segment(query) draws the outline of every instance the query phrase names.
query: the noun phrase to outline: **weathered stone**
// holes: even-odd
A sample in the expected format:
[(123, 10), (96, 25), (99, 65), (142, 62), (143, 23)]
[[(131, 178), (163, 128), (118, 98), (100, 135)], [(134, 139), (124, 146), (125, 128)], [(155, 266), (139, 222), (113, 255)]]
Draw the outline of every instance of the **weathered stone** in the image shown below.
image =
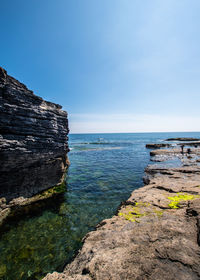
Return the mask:
[[(157, 150), (150, 151), (150, 155), (152, 156), (159, 155), (181, 155), (182, 151), (182, 149), (180, 148), (174, 148), (172, 149), (158, 149), (160, 150), (156, 149)], [(190, 149), (189, 153), (191, 154), (200, 155), (200, 149), (198, 148), (190, 148), (189, 151)], [(187, 154), (188, 153), (188, 149), (184, 148), (186, 149), (183, 149), (183, 154)]]
[(96, 230), (87, 234), (83, 241), (83, 246), (72, 263), (66, 266), (65, 270), (61, 274), (57, 273), (49, 274), (44, 278), (45, 280), (64, 279), (73, 280), (77, 279), (81, 280), (85, 279), (92, 280), (119, 280), (123, 279), (148, 280), (196, 280), (200, 279), (200, 196), (200, 166), (184, 166), (173, 168), (160, 167), (156, 165), (152, 165), (145, 170), (149, 176), (148, 185), (134, 191), (126, 203), (123, 202), (116, 215), (109, 219), (102, 221), (96, 228)]
[(41, 191), (61, 183), (63, 180), (66, 169), (69, 163), (67, 157), (68, 147), (67, 140), (68, 128), (67, 113), (61, 109), (60, 105), (45, 101), (41, 98), (35, 95), (24, 85), (7, 74), (3, 68), (0, 68), (0, 197), (5, 197), (8, 202), (14, 198), (21, 197), (27, 198)]

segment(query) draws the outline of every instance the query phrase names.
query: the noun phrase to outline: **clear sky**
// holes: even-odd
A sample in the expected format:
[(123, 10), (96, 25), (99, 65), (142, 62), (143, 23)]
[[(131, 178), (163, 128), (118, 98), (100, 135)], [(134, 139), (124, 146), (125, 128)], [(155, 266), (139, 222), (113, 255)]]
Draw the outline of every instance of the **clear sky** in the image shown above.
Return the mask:
[(200, 0), (31, 0), (0, 0), (1, 21), (0, 36), (0, 64), (13, 76), (23, 82), (38, 95), (45, 99), (62, 105), (64, 110), (68, 110), (71, 132), (139, 132), (162, 131), (200, 131), (200, 15)]

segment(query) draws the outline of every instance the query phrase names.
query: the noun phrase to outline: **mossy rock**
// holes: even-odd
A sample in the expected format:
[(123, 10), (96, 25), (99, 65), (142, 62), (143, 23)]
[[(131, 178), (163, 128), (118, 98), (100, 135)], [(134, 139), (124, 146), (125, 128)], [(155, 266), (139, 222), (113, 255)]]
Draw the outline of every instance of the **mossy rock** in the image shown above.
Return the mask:
[(58, 185), (48, 189), (44, 191), (39, 194), (41, 198), (42, 197), (46, 197), (56, 194), (62, 193), (66, 191), (66, 183), (64, 182)]
[(147, 216), (161, 217), (163, 215), (163, 211), (159, 210), (151, 205), (150, 203), (142, 202), (136, 202), (134, 207), (129, 205), (120, 212), (119, 212), (118, 216), (122, 216), (123, 217), (127, 220), (133, 222), (140, 222), (140, 218)]
[(184, 201), (188, 201), (193, 200), (200, 197), (199, 195), (195, 195), (184, 193), (178, 193), (174, 196), (170, 197), (167, 198), (172, 201), (171, 202), (171, 203), (167, 205), (172, 209), (176, 209), (180, 208), (180, 202)]

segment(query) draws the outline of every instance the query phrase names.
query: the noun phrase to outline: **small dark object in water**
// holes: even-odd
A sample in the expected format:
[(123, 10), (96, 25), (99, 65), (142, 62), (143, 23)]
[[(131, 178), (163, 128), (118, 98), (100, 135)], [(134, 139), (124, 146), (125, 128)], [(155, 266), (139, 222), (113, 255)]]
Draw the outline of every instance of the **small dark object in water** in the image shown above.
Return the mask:
[(181, 148), (181, 153), (184, 154), (184, 145), (182, 143)]
[(189, 147), (187, 150), (188, 155), (189, 154), (191, 154), (191, 149)]

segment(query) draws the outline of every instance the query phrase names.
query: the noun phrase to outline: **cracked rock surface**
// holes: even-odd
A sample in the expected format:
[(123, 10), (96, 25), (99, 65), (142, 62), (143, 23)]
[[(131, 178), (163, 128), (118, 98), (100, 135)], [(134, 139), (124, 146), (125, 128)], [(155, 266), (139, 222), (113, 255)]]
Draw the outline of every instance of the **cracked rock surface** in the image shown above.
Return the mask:
[(62, 273), (55, 272), (46, 276), (45, 280), (63, 279), (74, 280), (122, 280), (126, 279), (135, 280), (196, 280), (200, 279), (200, 175), (200, 166), (191, 164), (190, 166), (183, 166), (175, 168), (163, 168), (156, 166), (149, 166), (146, 170), (148, 178), (148, 184), (141, 188), (134, 191), (128, 200), (120, 206), (117, 214), (110, 219), (104, 220), (97, 226), (95, 231), (88, 233), (83, 240), (83, 246), (72, 263), (67, 265)]

